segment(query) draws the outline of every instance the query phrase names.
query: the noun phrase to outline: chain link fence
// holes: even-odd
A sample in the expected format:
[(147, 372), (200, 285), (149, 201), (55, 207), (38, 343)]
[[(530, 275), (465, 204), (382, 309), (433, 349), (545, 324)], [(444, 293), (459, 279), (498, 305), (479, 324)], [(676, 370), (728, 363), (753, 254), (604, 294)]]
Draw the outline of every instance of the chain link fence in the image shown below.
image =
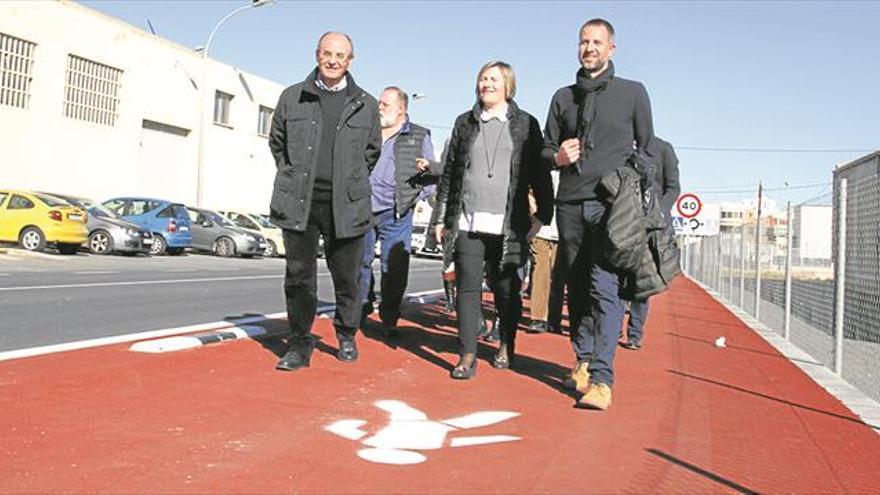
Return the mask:
[(712, 289), (734, 306), (738, 306), (806, 352), (819, 362), (833, 370), (873, 399), (880, 400), (880, 151), (834, 170), (834, 192), (831, 206), (817, 207), (810, 205), (788, 206), (782, 221), (775, 225), (760, 216), (712, 237), (683, 237), (682, 264), (687, 274)]

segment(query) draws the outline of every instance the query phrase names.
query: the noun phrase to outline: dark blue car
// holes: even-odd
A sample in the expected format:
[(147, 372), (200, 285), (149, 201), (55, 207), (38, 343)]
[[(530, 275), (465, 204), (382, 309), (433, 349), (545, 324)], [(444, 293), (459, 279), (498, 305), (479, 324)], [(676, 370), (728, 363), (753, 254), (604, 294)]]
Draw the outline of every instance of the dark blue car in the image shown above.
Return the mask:
[(185, 205), (161, 199), (134, 197), (122, 197), (108, 200), (102, 203), (107, 208), (121, 215), (124, 219), (152, 232), (154, 236), (154, 241), (151, 248), (150, 253), (156, 255), (162, 254), (166, 252), (171, 255), (176, 255), (182, 253), (184, 249), (191, 246), (192, 240), (191, 223)]

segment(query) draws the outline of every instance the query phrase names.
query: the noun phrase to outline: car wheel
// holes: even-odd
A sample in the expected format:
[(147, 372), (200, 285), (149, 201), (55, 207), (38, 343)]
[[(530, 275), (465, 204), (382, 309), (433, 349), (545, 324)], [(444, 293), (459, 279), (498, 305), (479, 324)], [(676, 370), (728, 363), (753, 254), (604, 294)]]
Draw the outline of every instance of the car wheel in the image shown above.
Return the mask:
[(154, 241), (150, 249), (150, 255), (161, 255), (165, 253), (167, 245), (163, 237), (159, 235), (154, 235)]
[(113, 251), (113, 240), (109, 232), (102, 230), (97, 230), (90, 234), (88, 241), (88, 247), (91, 254), (102, 255), (108, 254)]
[(36, 227), (28, 227), (22, 231), (19, 238), (19, 243), (22, 248), (29, 251), (40, 252), (44, 250), (46, 246), (46, 238), (42, 231)]
[(232, 240), (226, 237), (221, 237), (215, 242), (214, 251), (217, 256), (225, 257), (229, 257), (234, 256), (235, 252), (234, 244)]
[(270, 240), (267, 240), (267, 247), (264, 253), (264, 256), (268, 258), (275, 257), (277, 254), (277, 248), (274, 242)]

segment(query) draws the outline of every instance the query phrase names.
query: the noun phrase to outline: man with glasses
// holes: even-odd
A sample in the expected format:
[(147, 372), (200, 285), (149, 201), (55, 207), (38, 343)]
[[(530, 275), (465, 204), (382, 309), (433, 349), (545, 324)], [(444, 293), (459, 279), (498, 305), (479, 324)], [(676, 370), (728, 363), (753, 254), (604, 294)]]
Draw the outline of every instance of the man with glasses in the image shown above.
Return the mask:
[(347, 34), (328, 31), (320, 37), (316, 51), (317, 67), (301, 82), (285, 89), (274, 112), (269, 144), (277, 169), (270, 209), (271, 221), (282, 228), (286, 252), (285, 295), (290, 334), (288, 352), (277, 362), (276, 369), (290, 371), (309, 366), (315, 344), (311, 331), (317, 308), (317, 265), (319, 236), (323, 236), (326, 261), (334, 284), (336, 308), (334, 324), (339, 345), (337, 356), (343, 362), (356, 361), (358, 354), (355, 338), (361, 311), (358, 280), (364, 245), (364, 234), (372, 225), (370, 174), (380, 155), (381, 140), (377, 101), (357, 85), (348, 70), (354, 56), (353, 43)]

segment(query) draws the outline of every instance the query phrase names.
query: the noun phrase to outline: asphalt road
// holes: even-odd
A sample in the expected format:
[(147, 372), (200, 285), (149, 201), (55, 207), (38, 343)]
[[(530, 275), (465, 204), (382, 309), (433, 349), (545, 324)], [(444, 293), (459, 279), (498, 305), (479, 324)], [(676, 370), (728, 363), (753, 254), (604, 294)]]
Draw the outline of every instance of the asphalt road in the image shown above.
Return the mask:
[[(244, 316), (276, 313), (285, 311), (282, 286), (284, 270), (284, 259), (226, 259), (197, 254), (154, 257), (95, 256), (83, 253), (73, 256), (50, 254), (32, 255), (12, 251), (0, 255), (0, 351), (5, 351), (212, 322)], [(411, 264), (408, 293), (440, 288), (440, 261), (413, 257)], [(319, 305), (333, 302), (332, 282), (323, 260), (319, 260)]]

